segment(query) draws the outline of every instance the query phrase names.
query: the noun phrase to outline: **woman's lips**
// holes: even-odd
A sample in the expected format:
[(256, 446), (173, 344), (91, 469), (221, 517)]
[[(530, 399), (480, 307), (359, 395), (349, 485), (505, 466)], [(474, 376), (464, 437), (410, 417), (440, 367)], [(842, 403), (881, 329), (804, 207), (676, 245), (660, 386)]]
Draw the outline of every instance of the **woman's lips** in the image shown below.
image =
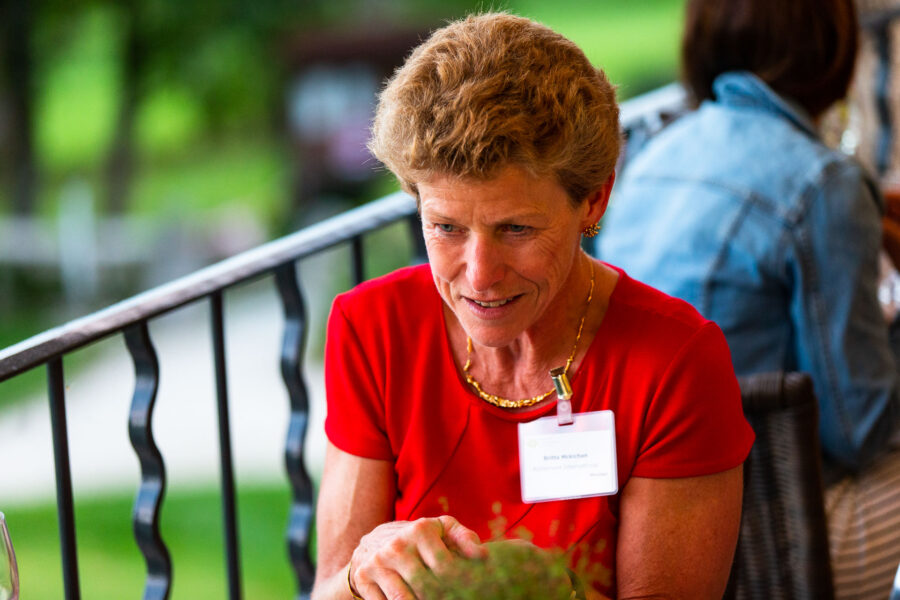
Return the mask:
[(467, 297), (463, 297), (472, 311), (482, 316), (495, 317), (499, 316), (511, 307), (522, 295), (517, 295), (500, 299), (488, 300), (481, 300)]
[(505, 299), (494, 301), (481, 301), (472, 299), (472, 301), (481, 306), (487, 308), (495, 308), (503, 305), (507, 303), (513, 299), (511, 298), (505, 298)]

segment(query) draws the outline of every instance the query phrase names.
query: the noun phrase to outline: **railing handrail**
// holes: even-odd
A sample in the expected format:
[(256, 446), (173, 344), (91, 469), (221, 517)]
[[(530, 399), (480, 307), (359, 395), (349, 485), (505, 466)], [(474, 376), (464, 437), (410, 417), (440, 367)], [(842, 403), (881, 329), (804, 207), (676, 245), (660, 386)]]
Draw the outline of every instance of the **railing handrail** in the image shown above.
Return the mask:
[(402, 192), (397, 192), (384, 197), (239, 254), (85, 316), (48, 330), (0, 351), (0, 382), (47, 362), (51, 358), (71, 351), (120, 331), (129, 324), (155, 317), (200, 299), (217, 290), (263, 275), (281, 265), (349, 241), (366, 232), (411, 216), (416, 210), (415, 199)]

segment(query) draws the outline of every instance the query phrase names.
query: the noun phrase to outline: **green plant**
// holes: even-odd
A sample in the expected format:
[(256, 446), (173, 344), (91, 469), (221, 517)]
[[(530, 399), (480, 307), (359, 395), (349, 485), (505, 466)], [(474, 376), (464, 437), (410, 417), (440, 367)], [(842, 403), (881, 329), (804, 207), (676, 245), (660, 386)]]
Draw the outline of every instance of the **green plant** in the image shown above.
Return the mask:
[(417, 584), (422, 591), (421, 596), (430, 599), (456, 600), (567, 600), (572, 596), (573, 587), (566, 566), (566, 557), (562, 552), (541, 550), (527, 542), (516, 540), (488, 543), (488, 558), (482, 559), (457, 558), (447, 565), (439, 576), (429, 571)]

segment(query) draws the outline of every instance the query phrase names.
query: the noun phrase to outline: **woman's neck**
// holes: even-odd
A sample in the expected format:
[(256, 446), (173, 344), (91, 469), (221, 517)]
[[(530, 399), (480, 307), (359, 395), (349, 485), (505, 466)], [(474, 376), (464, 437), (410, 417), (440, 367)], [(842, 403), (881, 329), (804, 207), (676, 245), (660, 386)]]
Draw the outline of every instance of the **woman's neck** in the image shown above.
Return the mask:
[(575, 354), (569, 372), (573, 374), (592, 341), (604, 313), (618, 274), (604, 265), (595, 262), (583, 252), (579, 252), (571, 274), (541, 318), (507, 345), (494, 347), (480, 345), (473, 340), (471, 354), (467, 352), (467, 334), (453, 318), (458, 332), (451, 336), (455, 357), (460, 367), (471, 359), (469, 374), (479, 382), (483, 391), (512, 400), (533, 397), (553, 388), (548, 373), (550, 369), (565, 365), (571, 355)]

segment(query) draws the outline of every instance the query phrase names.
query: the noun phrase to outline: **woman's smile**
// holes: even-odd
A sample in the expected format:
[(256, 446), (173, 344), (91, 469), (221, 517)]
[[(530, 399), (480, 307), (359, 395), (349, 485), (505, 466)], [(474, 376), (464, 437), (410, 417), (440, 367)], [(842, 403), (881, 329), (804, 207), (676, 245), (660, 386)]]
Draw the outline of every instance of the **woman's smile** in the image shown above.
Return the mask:
[(516, 297), (513, 297), (494, 301), (486, 301), (469, 298), (472, 302), (484, 308), (495, 308), (500, 307), (516, 299)]
[(469, 310), (476, 314), (479, 318), (487, 320), (492, 319), (502, 319), (515, 308), (515, 304), (520, 299), (522, 295), (517, 295), (495, 300), (482, 300), (465, 297)]

